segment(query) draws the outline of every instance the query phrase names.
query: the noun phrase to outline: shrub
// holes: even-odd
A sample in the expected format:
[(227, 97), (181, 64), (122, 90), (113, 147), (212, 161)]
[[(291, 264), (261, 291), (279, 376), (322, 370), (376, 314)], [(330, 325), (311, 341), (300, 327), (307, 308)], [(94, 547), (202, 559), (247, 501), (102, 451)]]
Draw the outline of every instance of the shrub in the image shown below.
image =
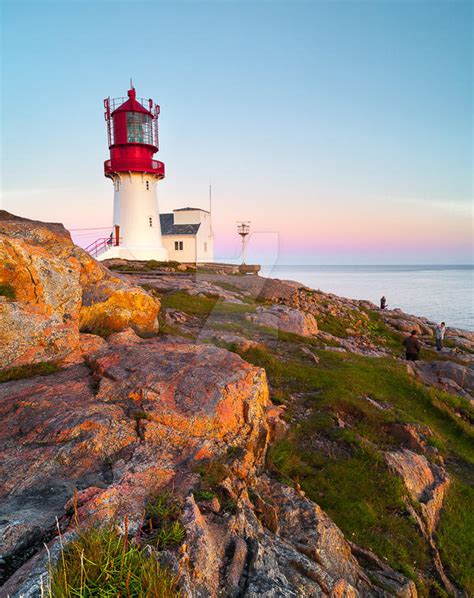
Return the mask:
[(200, 501), (205, 500), (211, 500), (216, 496), (215, 492), (214, 492), (210, 490), (203, 490), (199, 489), (194, 492), (194, 496), (196, 500)]

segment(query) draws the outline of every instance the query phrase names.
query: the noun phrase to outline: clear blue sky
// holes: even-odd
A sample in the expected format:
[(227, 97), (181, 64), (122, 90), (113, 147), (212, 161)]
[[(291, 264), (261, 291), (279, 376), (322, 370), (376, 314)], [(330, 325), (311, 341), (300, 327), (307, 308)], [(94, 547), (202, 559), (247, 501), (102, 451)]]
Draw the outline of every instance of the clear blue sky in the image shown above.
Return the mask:
[(239, 239), (234, 232), (236, 219), (251, 219), (256, 249), (277, 254), (283, 263), (468, 263), (472, 258), (473, 82), (472, 3), (459, 1), (404, 2), (116, 2), (110, 1), (16, 2), (2, 1), (2, 191), (4, 208), (22, 215), (64, 222), (68, 227), (108, 226), (111, 222), (113, 192), (111, 182), (103, 178), (103, 161), (108, 157), (102, 103), (103, 97), (125, 95), (131, 75), (139, 96), (153, 97), (162, 107), (160, 122), (161, 150), (158, 157), (166, 163), (167, 177), (159, 187), (160, 210), (167, 211), (185, 204), (207, 206), (207, 186), (212, 179), (218, 252), (224, 258), (236, 251)]

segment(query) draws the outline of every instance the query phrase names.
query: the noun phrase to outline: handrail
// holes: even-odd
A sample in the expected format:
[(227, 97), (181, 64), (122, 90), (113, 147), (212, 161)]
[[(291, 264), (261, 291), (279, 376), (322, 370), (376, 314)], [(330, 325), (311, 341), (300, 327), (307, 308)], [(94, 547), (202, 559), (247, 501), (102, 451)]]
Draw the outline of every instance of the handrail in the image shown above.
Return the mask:
[[(85, 248), (88, 253), (94, 257), (97, 257), (106, 251), (110, 247), (116, 246), (115, 239), (108, 237), (104, 237), (97, 239)], [(118, 243), (120, 245), (120, 238)]]

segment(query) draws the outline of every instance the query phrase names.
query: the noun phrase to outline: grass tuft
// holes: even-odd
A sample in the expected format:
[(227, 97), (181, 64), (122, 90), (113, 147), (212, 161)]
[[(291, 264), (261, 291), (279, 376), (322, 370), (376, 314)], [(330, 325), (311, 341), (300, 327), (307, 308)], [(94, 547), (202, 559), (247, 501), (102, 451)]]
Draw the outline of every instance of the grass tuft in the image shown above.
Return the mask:
[[(194, 495), (197, 500), (209, 500), (215, 497), (219, 499), (221, 507), (224, 512), (234, 513), (236, 509), (236, 503), (221, 485), (224, 480), (232, 474), (229, 468), (223, 461), (217, 459), (212, 460), (208, 460), (200, 464), (195, 467), (195, 472), (199, 474), (200, 478), (199, 488), (194, 491)], [(227, 457), (232, 458), (233, 449)]]
[(152, 498), (147, 504), (143, 529), (147, 537), (159, 549), (172, 546), (176, 546), (182, 542), (185, 536), (185, 531), (180, 519), (182, 512), (182, 504), (181, 500), (170, 492), (163, 492)]
[(51, 575), (50, 598), (71, 598), (75, 597), (86, 598), (138, 598), (144, 596), (151, 598), (179, 598), (176, 581), (166, 568), (161, 567), (154, 556), (145, 548), (140, 547), (135, 541), (129, 541), (127, 535), (121, 535), (111, 526), (100, 528), (91, 528), (84, 531), (64, 548), (56, 566), (51, 568)]

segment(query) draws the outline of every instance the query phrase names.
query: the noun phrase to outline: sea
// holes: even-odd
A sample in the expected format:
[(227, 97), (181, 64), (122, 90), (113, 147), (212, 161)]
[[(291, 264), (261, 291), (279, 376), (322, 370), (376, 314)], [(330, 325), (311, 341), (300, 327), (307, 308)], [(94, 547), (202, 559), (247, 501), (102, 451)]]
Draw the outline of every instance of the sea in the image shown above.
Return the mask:
[(400, 308), (407, 313), (426, 317), (435, 322), (445, 321), (448, 326), (474, 331), (474, 266), (466, 265), (443, 265), (417, 266), (413, 265), (367, 266), (310, 266), (277, 265), (262, 268), (262, 275), (280, 279), (297, 281), (309, 287), (352, 299), (368, 299), (378, 305), (381, 297), (385, 294), (388, 309)]

